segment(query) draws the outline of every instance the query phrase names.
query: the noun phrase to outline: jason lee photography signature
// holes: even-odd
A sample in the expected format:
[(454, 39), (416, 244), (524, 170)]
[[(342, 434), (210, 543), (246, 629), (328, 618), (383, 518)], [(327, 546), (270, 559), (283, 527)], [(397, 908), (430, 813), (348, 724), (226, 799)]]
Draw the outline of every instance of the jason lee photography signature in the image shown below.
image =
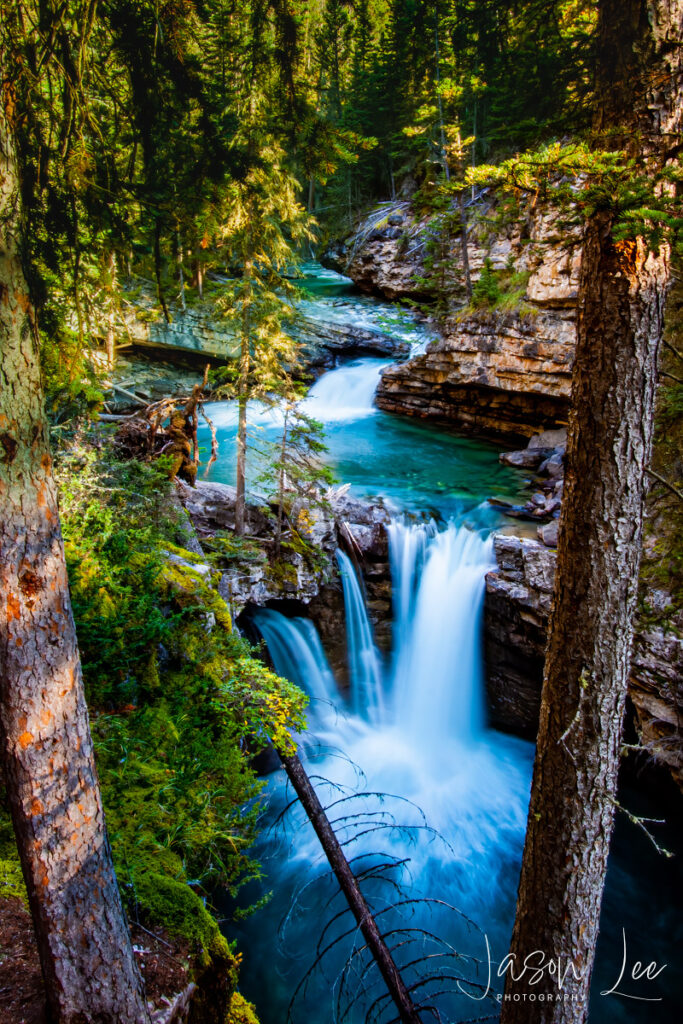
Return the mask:
[[(521, 960), (510, 952), (497, 964), (492, 958), (488, 936), (484, 934), (488, 977), (484, 992), (475, 996), (457, 981), (461, 993), (476, 1001), (481, 1001), (491, 994), (495, 977), (501, 979), (507, 976), (516, 983), (522, 983), (532, 989), (532, 993), (525, 993), (526, 998), (534, 998), (533, 986), (538, 985), (547, 977), (554, 977), (560, 996), (568, 980), (580, 980), (584, 974), (572, 961), (559, 956), (548, 956), (541, 950), (534, 950)], [(646, 1002), (661, 1002), (663, 997), (654, 995), (647, 996), (635, 994), (631, 983), (653, 983), (669, 965), (654, 961), (644, 964), (640, 961), (630, 962), (627, 947), (626, 931), (622, 929), (623, 946), (621, 963), (617, 977), (612, 986), (600, 991), (600, 996), (618, 996), (628, 999)], [(537, 998), (541, 1000), (553, 999), (552, 995), (544, 994), (539, 991)], [(509, 997), (499, 993), (495, 997), (500, 1001)]]

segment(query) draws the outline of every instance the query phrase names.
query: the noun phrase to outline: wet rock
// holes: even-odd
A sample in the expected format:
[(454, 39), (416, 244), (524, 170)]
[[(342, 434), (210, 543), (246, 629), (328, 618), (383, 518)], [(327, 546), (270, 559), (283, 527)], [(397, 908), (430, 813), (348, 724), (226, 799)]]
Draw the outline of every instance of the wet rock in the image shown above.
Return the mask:
[(550, 522), (539, 527), (537, 532), (539, 538), (546, 547), (557, 548), (559, 525), (559, 520), (555, 519)]
[(546, 430), (531, 437), (528, 446), (529, 449), (554, 449), (566, 447), (567, 439), (567, 431), (565, 427), (557, 429)]
[(494, 550), (498, 567), (486, 576), (484, 627), (487, 691), (490, 718), (493, 725), (533, 739), (537, 729), (543, 669), (546, 632), (554, 582), (555, 554), (532, 540), (499, 534), (494, 537)]
[(339, 359), (348, 359), (363, 356), (383, 357), (398, 360), (407, 358), (410, 351), (410, 344), (389, 334), (352, 325), (334, 323), (310, 317), (300, 317), (290, 329), (292, 334), (302, 343), (301, 360), (304, 367), (316, 377), (337, 365)]
[(561, 450), (556, 449), (553, 454), (542, 463), (539, 468), (539, 472), (542, 474), (544, 473), (554, 478), (559, 477), (563, 472), (564, 452)]
[[(486, 575), (484, 630), (488, 699), (492, 725), (534, 738), (537, 728), (543, 675), (544, 655), (552, 598), (557, 555), (551, 546), (546, 546), (557, 526), (557, 520), (538, 529), (543, 532), (543, 542), (498, 533), (493, 539), (497, 568)], [(675, 780), (683, 789), (683, 741), (680, 710), (683, 705), (683, 616), (682, 612), (670, 630), (649, 626), (636, 627), (629, 685), (630, 705), (642, 743), (656, 760), (669, 768)], [(652, 600), (661, 602), (666, 600), (661, 594)]]
[(499, 457), (501, 463), (517, 468), (534, 469), (538, 468), (547, 457), (547, 449), (531, 449), (527, 448), (522, 450), (502, 453)]

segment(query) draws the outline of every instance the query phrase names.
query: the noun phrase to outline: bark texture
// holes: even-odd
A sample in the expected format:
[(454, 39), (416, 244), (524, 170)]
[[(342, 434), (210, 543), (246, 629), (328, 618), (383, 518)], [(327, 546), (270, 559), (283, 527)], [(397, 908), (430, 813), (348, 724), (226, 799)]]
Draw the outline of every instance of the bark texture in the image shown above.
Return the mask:
[(0, 120), (0, 734), (6, 783), (52, 1017), (59, 1024), (142, 1024), (149, 1020), (142, 982), (136, 966), (112, 863), (97, 780), (70, 599), (43, 403), (34, 316), (21, 263), (21, 216), (17, 166), (12, 131), (13, 97), (3, 74)]
[[(601, 212), (588, 221), (585, 232), (564, 495), (558, 547), (558, 563), (527, 832), (511, 951), (515, 958), (507, 974), (501, 1021), (505, 1024), (573, 1023), (585, 1021), (615, 803), (620, 745), (638, 585), (645, 472), (650, 456), (657, 356), (669, 268), (666, 248), (651, 254), (643, 241), (614, 242), (612, 213)], [(600, 129), (630, 125), (640, 151), (661, 164), (670, 157), (669, 140), (680, 128), (682, 87), (680, 46), (683, 0), (603, 0), (600, 6), (600, 44), (606, 81), (598, 83)], [(546, 970), (540, 980), (522, 967), (529, 953), (533, 964), (559, 958), (563, 982)]]

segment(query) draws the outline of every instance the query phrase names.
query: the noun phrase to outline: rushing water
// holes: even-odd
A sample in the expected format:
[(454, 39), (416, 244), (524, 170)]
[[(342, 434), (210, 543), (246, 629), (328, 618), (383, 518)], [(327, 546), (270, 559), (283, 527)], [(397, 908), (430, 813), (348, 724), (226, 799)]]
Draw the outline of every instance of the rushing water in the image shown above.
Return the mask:
[[(328, 461), (340, 481), (351, 484), (351, 493), (363, 497), (381, 497), (397, 510), (420, 511), (442, 519), (470, 515), (472, 523), (494, 525), (500, 522), (496, 512), (478, 507), (491, 495), (513, 501), (520, 497), (520, 473), (498, 463), (499, 449), (494, 445), (457, 436), (410, 419), (382, 412), (374, 406), (374, 396), (381, 371), (390, 361), (362, 357), (324, 374), (312, 387), (305, 404), (306, 412), (324, 423)], [(336, 320), (394, 334), (409, 342), (414, 352), (422, 349), (432, 337), (427, 327), (413, 313), (358, 293), (349, 280), (322, 268), (309, 266), (303, 282), (309, 296), (301, 303), (305, 312), (319, 320)], [(248, 439), (251, 450), (247, 468), (250, 485), (254, 486), (266, 467), (268, 446), (281, 438), (282, 416), (278, 410), (251, 403), (248, 412)], [(216, 427), (220, 454), (210, 471), (210, 479), (233, 484), (235, 477), (235, 438), (238, 416), (233, 402), (209, 403), (205, 409)], [(210, 451), (210, 433), (206, 426), (200, 428), (200, 440), (206, 452)]]
[[(420, 989), (420, 997), (449, 988), (439, 1001), (448, 1021), (463, 1021), (497, 1012), (496, 1003), (472, 1001), (482, 991), (466, 981), (486, 983), (487, 942), (495, 962), (507, 952), (525, 826), (533, 746), (486, 728), (480, 631), (485, 574), (492, 560), (488, 531), (498, 519), (483, 503), (490, 494), (515, 498), (520, 476), (500, 466), (494, 446), (455, 437), (378, 411), (371, 402), (384, 361), (364, 358), (325, 374), (308, 393), (307, 410), (324, 422), (331, 463), (356, 494), (383, 497), (395, 513), (389, 529), (395, 648), (386, 660), (377, 651), (365, 605), (362, 582), (346, 553), (337, 554), (345, 598), (350, 689), (341, 694), (312, 622), (263, 608), (253, 617), (278, 671), (303, 687), (311, 696), (308, 733), (302, 739), (302, 754), (339, 837), (390, 937), (409, 982), (441, 971), (452, 978)], [(246, 953), (242, 979), (244, 993), (256, 1002), (263, 1024), (285, 1024), (291, 998), (317, 956), (321, 961), (295, 999), (293, 1019), (304, 1024), (328, 1024), (348, 1006), (348, 1024), (358, 1024), (382, 990), (368, 965), (311, 829), (297, 804), (280, 817), (292, 800), (280, 771), (268, 778), (268, 824), (257, 851), (268, 877), (247, 894), (255, 900), (272, 888), (272, 902), (231, 932)], [(682, 926), (665, 888), (680, 882), (680, 869), (658, 858), (633, 828), (623, 839), (620, 825), (610, 862), (591, 1014), (591, 1022), (667, 1022), (680, 994), (673, 972), (661, 976), (657, 994), (667, 997), (653, 1015), (650, 1004), (598, 995), (619, 976), (624, 926), (635, 960), (667, 962)], [(356, 294), (340, 275), (309, 268), (307, 314), (396, 332), (418, 347), (426, 341), (425, 329), (410, 315)], [(220, 455), (211, 478), (234, 483), (234, 409), (218, 403), (209, 410), (219, 435)], [(282, 422), (277, 410), (251, 409), (252, 439), (276, 439)], [(641, 877), (644, 870), (656, 877), (658, 885)]]
[[(344, 587), (351, 684), (348, 700), (330, 683), (333, 678), (313, 625), (270, 609), (258, 611), (253, 620), (266, 641), (275, 667), (314, 696), (305, 759), (325, 802), (332, 803), (337, 834), (364, 871), (378, 864), (396, 863), (390, 880), (370, 877), (366, 885), (387, 930), (400, 930), (406, 944), (397, 959), (404, 964), (428, 954), (432, 960), (406, 968), (408, 977), (434, 975), (434, 985), (423, 987), (423, 996), (445, 985), (439, 976), (457, 971), (466, 992), (441, 998), (451, 1020), (471, 1018), (479, 990), (465, 985), (465, 979), (481, 982), (486, 939), (469, 921), (476, 920), (497, 948), (504, 949), (510, 924), (511, 902), (526, 818), (531, 745), (485, 728), (479, 626), (485, 572), (491, 565), (491, 542), (465, 527), (393, 523), (390, 536), (395, 595), (406, 604), (410, 627), (404, 634), (397, 630), (394, 655), (384, 667), (373, 639), (359, 580), (348, 556), (338, 553)], [(290, 812), (287, 853), (266, 843), (266, 854), (279, 860), (277, 893), (267, 912), (267, 931), (284, 919), (283, 948), (263, 942), (264, 914), (258, 916), (244, 936), (250, 949), (268, 947), (267, 964), (278, 972), (290, 997), (307, 956), (313, 961), (320, 932), (341, 908), (337, 899), (327, 911), (324, 904), (331, 894), (325, 875), (319, 845), (298, 811)], [(349, 1002), (342, 983), (344, 962), (359, 941), (352, 935), (327, 955), (297, 1005), (299, 1019), (315, 1024), (331, 1021), (341, 985), (341, 1008)], [(285, 1002), (278, 996), (266, 1000), (264, 1019), (269, 1024), (285, 1020)], [(269, 782), (273, 809), (283, 807), (287, 799), (279, 773)], [(405, 886), (404, 898), (440, 900), (387, 909), (402, 898), (396, 885)], [(245, 983), (260, 988), (258, 967), (248, 962)], [(362, 1000), (348, 1015), (351, 1022), (362, 1021), (368, 1002)], [(381, 993), (372, 972), (367, 973), (369, 1002)], [(349, 925), (342, 918), (326, 932), (328, 943)], [(303, 961), (292, 961), (282, 949), (298, 949)], [(457, 960), (450, 955), (453, 948), (473, 959)]]

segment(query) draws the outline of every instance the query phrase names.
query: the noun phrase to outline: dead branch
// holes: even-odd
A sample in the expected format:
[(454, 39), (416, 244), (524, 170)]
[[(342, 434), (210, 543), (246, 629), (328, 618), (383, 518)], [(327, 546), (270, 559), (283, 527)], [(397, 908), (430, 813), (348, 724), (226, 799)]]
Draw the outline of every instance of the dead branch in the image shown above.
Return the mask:
[(352, 912), (375, 960), (403, 1024), (421, 1024), (420, 1018), (396, 965), (384, 941), (374, 918), (338, 841), (317, 795), (298, 756), (281, 757), (286, 773), (320, 841), (332, 869), (346, 897)]

